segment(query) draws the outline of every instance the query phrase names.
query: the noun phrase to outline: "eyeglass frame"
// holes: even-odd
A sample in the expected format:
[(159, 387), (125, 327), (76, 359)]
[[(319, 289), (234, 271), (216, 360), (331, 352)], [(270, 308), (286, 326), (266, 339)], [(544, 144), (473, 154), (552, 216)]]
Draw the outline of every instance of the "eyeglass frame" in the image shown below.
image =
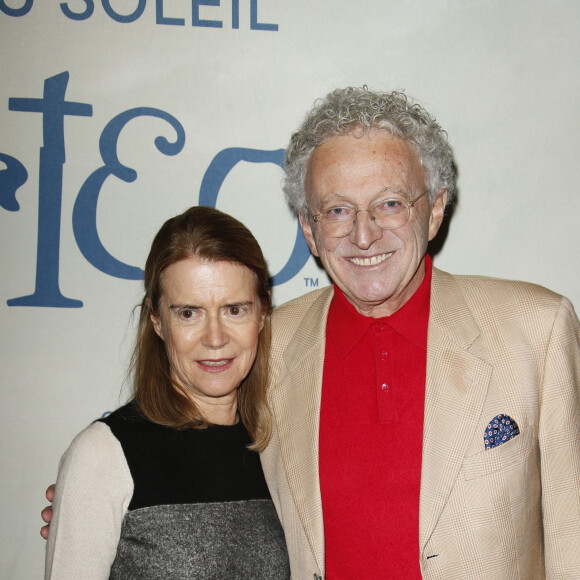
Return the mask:
[[(366, 208), (356, 209), (351, 229), (343, 235), (339, 236), (330, 236), (324, 233), (323, 224), (319, 220), (323, 212), (314, 215), (307, 206), (308, 213), (316, 224), (319, 224), (323, 235), (327, 237), (338, 239), (348, 236), (353, 230), (357, 220), (358, 213), (362, 211), (368, 211), (370, 214), (370, 208)], [(376, 225), (383, 230), (393, 231), (405, 226), (410, 221), (411, 211), (417, 202), (431, 191), (428, 187), (425, 191), (413, 200), (408, 200), (406, 204), (407, 214), (407, 218), (405, 222), (395, 228), (385, 228), (377, 224)], [(371, 214), (370, 216), (372, 221), (376, 223), (376, 218)], [(336, 206), (324, 211), (329, 211), (338, 207), (344, 207), (342, 206)], [(377, 201), (388, 201), (388, 197), (387, 199)]]

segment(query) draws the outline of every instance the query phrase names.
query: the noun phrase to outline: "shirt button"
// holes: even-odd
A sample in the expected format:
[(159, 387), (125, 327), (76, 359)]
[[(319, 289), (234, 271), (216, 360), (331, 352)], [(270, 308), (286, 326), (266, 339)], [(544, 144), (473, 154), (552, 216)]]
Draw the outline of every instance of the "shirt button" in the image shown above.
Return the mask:
[(384, 323), (377, 323), (376, 325), (376, 329), (381, 332), (385, 330), (385, 326)]
[(381, 389), (384, 391), (387, 391), (388, 393), (389, 388), (388, 384), (384, 383), (381, 385)]
[(388, 357), (388, 352), (386, 351), (382, 351), (380, 355), (380, 360), (382, 361), (386, 361)]

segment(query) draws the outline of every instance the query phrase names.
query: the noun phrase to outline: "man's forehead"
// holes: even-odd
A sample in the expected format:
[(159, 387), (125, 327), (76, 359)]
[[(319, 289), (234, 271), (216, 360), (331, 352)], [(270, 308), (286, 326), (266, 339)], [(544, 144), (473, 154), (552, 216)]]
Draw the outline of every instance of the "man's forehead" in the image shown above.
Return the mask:
[(308, 165), (309, 171), (325, 166), (334, 164), (349, 165), (358, 165), (363, 160), (367, 162), (372, 161), (387, 164), (391, 162), (410, 166), (421, 165), (419, 156), (413, 144), (386, 131), (374, 129), (364, 134), (352, 133), (334, 136), (317, 146), (312, 153)]
[(306, 185), (309, 193), (324, 197), (325, 201), (344, 198), (361, 197), (371, 200), (381, 196), (392, 194), (405, 196), (424, 185), (425, 175), (417, 153), (411, 144), (385, 131), (374, 130), (364, 135), (354, 134), (333, 137), (316, 148), (312, 155), (309, 165)]

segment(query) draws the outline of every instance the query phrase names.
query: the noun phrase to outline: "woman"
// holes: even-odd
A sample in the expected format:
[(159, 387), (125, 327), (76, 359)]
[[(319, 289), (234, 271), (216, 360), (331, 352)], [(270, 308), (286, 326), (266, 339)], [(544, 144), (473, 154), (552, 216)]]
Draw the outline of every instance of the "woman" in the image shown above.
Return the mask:
[(145, 267), (145, 287), (133, 360), (133, 397), (128, 404), (79, 433), (61, 460), (46, 560), (45, 579), (167, 578), (289, 578), (289, 568), (283, 532), (268, 492), (257, 452), (265, 447), (271, 432), (271, 421), (265, 398), (270, 331), (268, 314), (271, 306), (267, 267), (259, 245), (247, 228), (230, 216), (212, 208), (194, 207), (166, 222), (154, 239)]

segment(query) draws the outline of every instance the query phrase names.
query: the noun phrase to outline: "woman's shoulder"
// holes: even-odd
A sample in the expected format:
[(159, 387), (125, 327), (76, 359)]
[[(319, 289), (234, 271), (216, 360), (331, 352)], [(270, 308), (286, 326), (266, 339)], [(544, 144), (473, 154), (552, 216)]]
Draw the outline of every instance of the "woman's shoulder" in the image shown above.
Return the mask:
[(107, 416), (101, 418), (96, 422), (107, 427), (115, 438), (120, 442), (126, 456), (131, 455), (133, 449), (138, 454), (142, 454), (144, 449), (148, 450), (159, 447), (164, 448), (175, 440), (180, 432), (170, 427), (153, 422), (144, 416), (135, 402), (132, 401)]
[(112, 430), (115, 428), (119, 429), (130, 428), (134, 425), (153, 425), (149, 420), (145, 418), (136, 405), (135, 401), (131, 401), (111, 413), (105, 414), (95, 422), (106, 424)]
[(117, 438), (106, 423), (99, 421), (95, 421), (79, 433), (73, 440), (61, 459), (60, 469), (65, 468), (83, 470), (88, 465), (109, 465), (115, 463), (124, 463), (123, 451)]

